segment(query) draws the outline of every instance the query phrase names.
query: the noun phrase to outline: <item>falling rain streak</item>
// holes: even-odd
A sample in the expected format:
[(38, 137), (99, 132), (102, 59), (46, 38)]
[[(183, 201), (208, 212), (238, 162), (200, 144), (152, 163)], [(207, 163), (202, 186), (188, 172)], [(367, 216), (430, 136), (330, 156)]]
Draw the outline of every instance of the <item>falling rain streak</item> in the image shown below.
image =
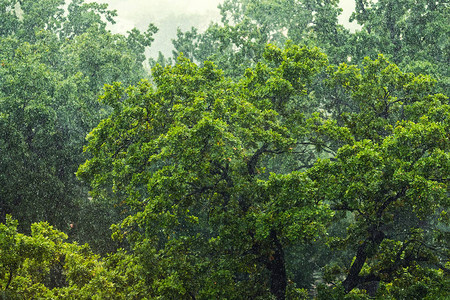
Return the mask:
[(450, 180), (449, 32), (449, 9), (447, 1), (418, 0), (348, 1), (274, 0), (166, 1), (0, 0), (0, 299), (438, 299), (449, 298), (449, 185)]

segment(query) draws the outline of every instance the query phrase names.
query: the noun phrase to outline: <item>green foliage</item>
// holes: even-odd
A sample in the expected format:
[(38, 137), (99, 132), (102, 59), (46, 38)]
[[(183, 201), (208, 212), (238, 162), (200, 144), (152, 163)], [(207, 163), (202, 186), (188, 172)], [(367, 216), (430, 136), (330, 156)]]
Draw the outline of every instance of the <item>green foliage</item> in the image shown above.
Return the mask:
[[(198, 67), (182, 56), (175, 66), (163, 68), (157, 65), (153, 70), (154, 89), (146, 80), (125, 89), (118, 83), (106, 86), (101, 101), (113, 107), (113, 113), (89, 134), (87, 150), (93, 155), (78, 171), (78, 176), (92, 185), (94, 197), (107, 199), (115, 191), (115, 197), (121, 197), (136, 212), (116, 228), (116, 237), (128, 236), (148, 270), (147, 281), (154, 294), (182, 298), (192, 295), (204, 298), (219, 297), (245, 294), (249, 297), (265, 297), (277, 271), (285, 269), (283, 247), (301, 241), (312, 240), (323, 231), (330, 214), (327, 206), (312, 200), (316, 185), (300, 173), (267, 176), (271, 168), (266, 159), (283, 153), (287, 157), (310, 129), (299, 115), (295, 118), (283, 117), (292, 97), (279, 87), (280, 83), (291, 86), (292, 92), (305, 90), (305, 84), (326, 64), (326, 58), (315, 49), (301, 48), (290, 44), (284, 51), (269, 45), (266, 53), (272, 67), (262, 64), (248, 72), (241, 82), (234, 82), (227, 78), (211, 63), (205, 62), (203, 67)], [(264, 87), (262, 73), (272, 85)], [(280, 288), (284, 294), (287, 283), (286, 279)]]
[(110, 224), (119, 220), (120, 208), (102, 207), (102, 215), (88, 220), (85, 212), (89, 209), (100, 211), (88, 198), (87, 190), (76, 178), (74, 174), (80, 163), (86, 159), (82, 152), (86, 134), (108, 113), (108, 108), (95, 102), (105, 82), (122, 81), (127, 85), (146, 76), (143, 65), (145, 48), (151, 45), (156, 28), (151, 23), (145, 33), (133, 28), (127, 36), (110, 33), (106, 28), (108, 23), (113, 23), (117, 12), (108, 10), (106, 4), (86, 3), (82, 0), (71, 1), (64, 12), (64, 1), (53, 1), (0, 1), (0, 8), (0, 146), (0, 220), (5, 221), (6, 214), (12, 214), (18, 219), (22, 231), (28, 231), (32, 222), (45, 220), (63, 230), (70, 231), (71, 238), (87, 241), (98, 239), (93, 245), (99, 251), (105, 252), (116, 246), (108, 238), (108, 234), (103, 237), (92, 235), (91, 227), (98, 228), (98, 234), (108, 232)]
[[(372, 60), (366, 58), (361, 69), (354, 65), (341, 64), (339, 67), (331, 66), (328, 71), (331, 76), (331, 83), (340, 86), (351, 96), (346, 105), (354, 108), (353, 112), (345, 113), (341, 116), (344, 124), (351, 130), (356, 139), (370, 139), (376, 141), (392, 133), (392, 129), (396, 126), (397, 122), (405, 119), (417, 121), (425, 114), (429, 114), (429, 110), (446, 109), (444, 105), (447, 97), (439, 94), (432, 94), (435, 89), (435, 80), (428, 76), (402, 72), (396, 65), (388, 61), (383, 55), (379, 55), (378, 59)], [(447, 113), (442, 111), (444, 118)]]
[[(354, 219), (347, 227), (347, 233), (332, 240), (331, 245), (355, 249), (356, 255), (347, 270), (338, 265), (326, 280), (337, 282), (344, 276), (342, 283), (343, 292), (349, 296), (357, 288), (370, 291), (371, 295), (375, 295), (379, 281), (392, 287), (393, 298), (401, 286), (402, 270), (408, 270), (414, 278), (421, 278), (420, 269), (433, 273), (448, 260), (448, 248), (439, 237), (446, 234), (448, 226), (438, 220), (439, 212), (448, 210), (448, 179), (450, 175), (449, 138), (449, 107), (445, 103), (447, 98), (441, 94), (429, 95), (433, 88), (433, 80), (426, 76), (400, 72), (396, 66), (380, 56), (377, 61), (366, 59), (364, 69), (360, 70), (354, 66), (341, 65), (332, 78), (346, 89), (359, 109), (355, 112), (344, 116), (345, 125), (352, 133), (355, 140), (339, 149), (336, 156), (329, 160), (319, 160), (314, 167), (307, 171), (312, 180), (319, 182), (319, 198), (326, 199), (333, 210), (351, 213)], [(424, 276), (424, 282), (417, 283), (417, 287), (430, 286), (420, 294), (411, 281), (406, 284), (420, 299), (434, 295), (434, 287), (428, 285)], [(342, 297), (337, 287), (334, 296), (328, 295), (326, 291), (321, 297)], [(435, 285), (446, 284), (442, 276)], [(382, 298), (391, 295), (387, 291)]]
[(201, 33), (195, 28), (185, 32), (178, 31), (177, 38), (172, 42), (175, 48), (174, 57), (182, 53), (190, 59), (200, 64), (206, 60), (214, 62), (228, 75), (232, 77), (242, 76), (247, 68), (255, 66), (263, 57), (265, 45), (270, 43), (280, 47), (290, 40), (297, 44), (304, 44), (322, 47), (333, 62), (339, 62), (347, 58), (347, 54), (345, 44), (348, 38), (348, 31), (338, 24), (337, 16), (342, 12), (337, 5), (339, 1), (319, 1), (291, 0), (287, 1), (273, 0), (266, 1), (228, 0), (218, 6), (222, 16), (221, 23), (212, 23), (205, 32)]
[(3, 298), (12, 299), (29, 299), (33, 298), (46, 299), (143, 299), (144, 283), (140, 277), (141, 267), (137, 265), (134, 257), (121, 250), (100, 260), (99, 256), (93, 254), (88, 245), (81, 246), (65, 242), (67, 235), (54, 229), (46, 222), (32, 224), (30, 237), (17, 232), (18, 222), (7, 216), (7, 224), (0, 224), (0, 268), (1, 272), (0, 283), (1, 294)]
[[(319, 298), (367, 298), (377, 292), (379, 281), (389, 285), (400, 269), (417, 265), (432, 272), (446, 256), (444, 247), (438, 246), (439, 227), (434, 215), (448, 207), (449, 145), (448, 105), (443, 104), (447, 98), (440, 94), (432, 95), (434, 81), (430, 77), (405, 73), (382, 56), (374, 61), (366, 59), (363, 69), (353, 66), (328, 67), (329, 86), (347, 95), (350, 106), (357, 108), (342, 116), (342, 124), (321, 118), (307, 102), (314, 78), (327, 64), (326, 57), (315, 48), (301, 47), (288, 43), (284, 51), (272, 45), (267, 46), (261, 61), (246, 71), (238, 82), (229, 79), (209, 61), (200, 68), (181, 55), (173, 67), (156, 66), (153, 70), (154, 86), (145, 81), (128, 88), (119, 83), (105, 87), (101, 101), (112, 107), (113, 113), (89, 134), (87, 150), (93, 157), (78, 169), (78, 176), (92, 185), (94, 198), (123, 200), (134, 213), (114, 229), (116, 239), (128, 237), (147, 273), (145, 282), (152, 287), (149, 294), (183, 298), (191, 296), (204, 298), (240, 295), (283, 298), (287, 288), (287, 274), (295, 274), (296, 269), (285, 270), (284, 251), (315, 240), (327, 229), (331, 217), (343, 217), (339, 212), (348, 212), (347, 232), (329, 238), (329, 243), (357, 253), (348, 269), (345, 256), (325, 275), (324, 280), (340, 283), (335, 290), (320, 289)], [(418, 235), (424, 224), (434, 229), (432, 234)], [(307, 166), (321, 155), (332, 159), (321, 159), (312, 167)], [(285, 281), (281, 284), (274, 278), (275, 274)], [(304, 114), (296, 113), (299, 108), (304, 108)], [(398, 245), (390, 249), (390, 241)], [(210, 285), (212, 277), (216, 285)]]
[[(85, 299), (306, 299), (313, 295), (321, 299), (445, 299), (449, 293), (448, 206), (450, 166), (449, 108), (447, 95), (448, 77), (448, 5), (441, 1), (410, 0), (356, 1), (356, 11), (352, 16), (363, 28), (352, 34), (338, 24), (338, 1), (225, 0), (220, 6), (222, 21), (201, 33), (196, 29), (177, 33), (173, 62), (162, 55), (149, 61), (153, 65), (151, 83), (142, 65), (157, 28), (151, 24), (144, 33), (134, 28), (125, 35), (113, 34), (106, 29), (117, 14), (105, 4), (71, 1), (64, 12), (64, 1), (0, 0), (0, 221), (0, 289), (2, 298)], [(70, 239), (89, 241), (92, 248), (66, 242), (68, 235), (53, 228), (67, 229)], [(91, 186), (91, 192), (73, 176), (78, 167), (77, 176)], [(120, 249), (119, 245), (132, 250), (132, 254)], [(93, 252), (111, 253), (103, 257)]]
[(356, 1), (356, 9), (351, 18), (355, 20), (362, 25), (361, 31), (355, 33), (350, 39), (352, 56), (357, 62), (367, 55), (373, 57), (381, 53), (391, 56), (393, 61), (407, 70), (431, 75), (439, 79), (438, 86), (440, 92), (447, 93), (449, 81), (448, 65), (449, 47), (448, 38), (450, 26), (447, 21), (449, 17), (449, 10), (448, 1), (408, 0), (396, 1)]

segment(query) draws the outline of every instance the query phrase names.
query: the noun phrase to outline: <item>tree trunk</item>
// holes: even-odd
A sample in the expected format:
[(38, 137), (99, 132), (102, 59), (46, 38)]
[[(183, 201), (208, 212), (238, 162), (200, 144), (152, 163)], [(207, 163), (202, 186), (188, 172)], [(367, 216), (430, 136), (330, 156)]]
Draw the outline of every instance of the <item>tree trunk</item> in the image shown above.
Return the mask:
[(271, 241), (273, 246), (273, 251), (269, 257), (267, 263), (267, 267), (270, 273), (270, 289), (271, 293), (275, 296), (277, 300), (284, 300), (286, 291), (287, 283), (287, 277), (286, 273), (284, 253), (283, 248), (277, 236), (276, 232), (273, 229), (270, 234)]
[(350, 292), (351, 290), (355, 288), (359, 285), (373, 280), (375, 276), (361, 276), (359, 275), (363, 267), (365, 262), (368, 257), (368, 247), (378, 247), (383, 240), (385, 236), (383, 232), (373, 227), (369, 229), (370, 237), (362, 244), (358, 247), (355, 261), (353, 263), (350, 268), (349, 272), (346, 278), (343, 282), (343, 284), (346, 293)]

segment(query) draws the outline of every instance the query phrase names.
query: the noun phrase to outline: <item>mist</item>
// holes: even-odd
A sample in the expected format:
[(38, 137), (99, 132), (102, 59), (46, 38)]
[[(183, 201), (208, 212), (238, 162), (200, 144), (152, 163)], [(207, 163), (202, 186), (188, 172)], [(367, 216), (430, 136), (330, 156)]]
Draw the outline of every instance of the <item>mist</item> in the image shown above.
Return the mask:
[[(134, 27), (144, 31), (149, 23), (155, 24), (160, 30), (154, 36), (155, 40), (152, 45), (147, 54), (151, 57), (156, 57), (159, 52), (170, 56), (173, 48), (171, 40), (175, 38), (178, 27), (183, 31), (189, 30), (192, 26), (204, 31), (211, 22), (218, 22), (220, 19), (219, 9), (217, 7), (224, 0), (194, 0), (190, 1), (178, 0), (151, 0), (147, 1), (133, 0), (104, 0), (99, 2), (109, 4), (109, 8), (117, 11), (116, 23), (109, 28), (114, 32), (123, 34)], [(340, 7), (344, 10), (339, 18), (341, 24), (353, 31), (360, 27), (355, 22), (350, 23), (349, 19), (355, 7), (354, 0), (341, 0)], [(85, 2), (95, 2), (93, 0)]]

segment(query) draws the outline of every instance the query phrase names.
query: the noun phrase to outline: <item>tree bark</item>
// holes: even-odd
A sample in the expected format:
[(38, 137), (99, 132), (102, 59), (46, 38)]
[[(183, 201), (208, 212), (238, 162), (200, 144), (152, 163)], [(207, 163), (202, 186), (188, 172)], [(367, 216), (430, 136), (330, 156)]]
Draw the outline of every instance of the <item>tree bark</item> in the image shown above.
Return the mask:
[(343, 282), (343, 285), (346, 293), (350, 292), (351, 290), (355, 288), (359, 285), (374, 280), (373, 276), (361, 276), (359, 275), (363, 267), (365, 262), (368, 257), (368, 247), (378, 247), (381, 243), (385, 237), (385, 234), (381, 231), (374, 227), (370, 227), (369, 230), (370, 237), (367, 239), (358, 247), (355, 261), (353, 263), (350, 268), (349, 272), (346, 278)]

